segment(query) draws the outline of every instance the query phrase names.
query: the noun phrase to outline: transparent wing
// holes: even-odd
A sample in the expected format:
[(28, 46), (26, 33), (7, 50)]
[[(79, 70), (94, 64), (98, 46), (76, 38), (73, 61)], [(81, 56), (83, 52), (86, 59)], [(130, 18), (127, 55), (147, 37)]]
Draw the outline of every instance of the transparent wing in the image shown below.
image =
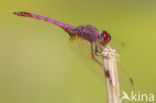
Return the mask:
[[(70, 36), (69, 43), (69, 44), (72, 50), (79, 56), (82, 61), (83, 62), (87, 65), (89, 69), (99, 77), (100, 77), (100, 78), (103, 82), (105, 77), (104, 74), (104, 67), (101, 65), (97, 63), (92, 59), (91, 52), (91, 43), (89, 42), (88, 41), (76, 36), (72, 36), (71, 38)], [(103, 64), (102, 57), (100, 56), (96, 56), (94, 57)]]
[[(82, 61), (83, 62), (85, 63), (90, 70), (94, 73), (95, 73), (103, 82), (105, 78), (104, 71), (104, 67), (101, 65), (97, 63), (92, 59), (91, 52), (91, 43), (89, 42), (88, 41), (76, 36), (71, 36), (73, 37), (70, 37), (69, 41), (69, 45), (71, 49), (75, 52)], [(120, 69), (118, 69), (119, 71), (119, 77), (121, 77), (120, 79), (125, 86), (123, 87), (131, 87), (130, 82), (129, 76)], [(103, 61), (101, 56), (98, 56), (94, 55), (96, 59), (102, 63), (103, 65)], [(121, 68), (120, 66), (119, 68)]]
[(114, 48), (118, 51), (123, 51), (124, 50), (126, 46), (125, 42), (113, 36), (112, 35), (111, 42), (109, 42), (109, 45)]

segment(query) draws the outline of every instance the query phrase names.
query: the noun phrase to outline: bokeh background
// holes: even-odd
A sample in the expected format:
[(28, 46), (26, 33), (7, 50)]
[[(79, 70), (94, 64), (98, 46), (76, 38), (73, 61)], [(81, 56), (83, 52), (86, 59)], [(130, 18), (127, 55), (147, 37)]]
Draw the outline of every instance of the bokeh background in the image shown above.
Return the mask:
[[(107, 103), (107, 95), (104, 80), (103, 82), (92, 72), (88, 68), (78, 56), (74, 54), (68, 45), (68, 37), (67, 33), (50, 23), (33, 19), (20, 17), (12, 14), (15, 11), (25, 11), (38, 14), (56, 19), (75, 26), (88, 24), (92, 24), (100, 30), (106, 30), (112, 34), (112, 38), (116, 38), (124, 42), (126, 46), (117, 48), (117, 50), (120, 55), (120, 62), (133, 78), (135, 82), (135, 86), (125, 86), (129, 83), (128, 80), (123, 80), (121, 75), (120, 81), (121, 93), (124, 89), (129, 95), (131, 90), (138, 92), (156, 94), (156, 74), (155, 76), (156, 68), (155, 62), (156, 58), (156, 6), (156, 0), (125, 0), (114, 1), (100, 0), (28, 0), (1, 0), (0, 3), (0, 74), (0, 103)], [(121, 43), (114, 43), (115, 40), (112, 39), (112, 46)], [(123, 103), (128, 103), (125, 99)]]

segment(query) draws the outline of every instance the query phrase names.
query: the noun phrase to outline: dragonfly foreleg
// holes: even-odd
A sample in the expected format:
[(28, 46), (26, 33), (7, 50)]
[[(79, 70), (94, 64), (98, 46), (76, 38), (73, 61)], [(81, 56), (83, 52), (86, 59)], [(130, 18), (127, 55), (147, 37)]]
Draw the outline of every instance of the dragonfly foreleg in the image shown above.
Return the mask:
[(95, 55), (98, 56), (103, 56), (100, 54), (97, 53), (101, 53), (101, 49), (99, 52), (97, 45), (95, 45)]
[(99, 52), (98, 47), (95, 43), (95, 48), (98, 53), (99, 53), (103, 52), (101, 50), (101, 48)]
[[(103, 65), (103, 64), (99, 62), (100, 61), (96, 59), (94, 55), (93, 43), (91, 43), (91, 55), (93, 60), (97, 63), (101, 65)], [(96, 51), (95, 50), (95, 52), (96, 52)]]

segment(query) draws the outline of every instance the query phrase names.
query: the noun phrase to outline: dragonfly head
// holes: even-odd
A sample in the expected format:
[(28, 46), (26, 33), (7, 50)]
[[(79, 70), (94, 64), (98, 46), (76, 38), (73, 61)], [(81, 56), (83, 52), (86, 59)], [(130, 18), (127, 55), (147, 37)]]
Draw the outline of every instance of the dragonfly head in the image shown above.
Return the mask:
[(104, 30), (101, 34), (100, 36), (99, 34), (100, 43), (103, 45), (107, 44), (111, 39), (111, 37), (109, 33), (105, 31)]

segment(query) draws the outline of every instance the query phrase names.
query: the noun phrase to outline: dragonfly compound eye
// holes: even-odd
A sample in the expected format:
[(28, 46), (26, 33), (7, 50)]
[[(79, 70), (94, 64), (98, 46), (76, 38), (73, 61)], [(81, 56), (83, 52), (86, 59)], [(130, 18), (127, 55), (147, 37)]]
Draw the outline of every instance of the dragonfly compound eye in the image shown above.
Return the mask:
[(103, 44), (107, 44), (111, 39), (111, 37), (109, 33), (105, 31), (104, 30), (101, 34), (101, 41)]

